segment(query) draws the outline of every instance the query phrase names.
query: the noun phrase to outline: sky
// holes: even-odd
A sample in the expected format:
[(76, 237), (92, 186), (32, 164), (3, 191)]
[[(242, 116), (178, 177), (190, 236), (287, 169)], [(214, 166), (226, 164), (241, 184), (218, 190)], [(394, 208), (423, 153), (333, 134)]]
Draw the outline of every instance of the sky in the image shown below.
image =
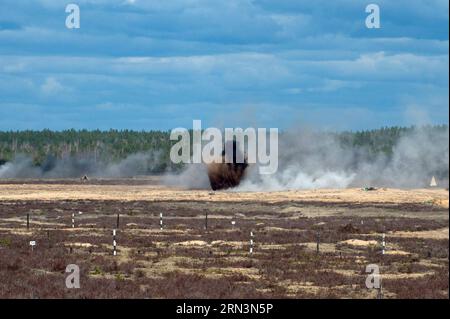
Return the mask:
[[(166, 130), (178, 127), (191, 128), (193, 119), (202, 120), (203, 127), (274, 127), (282, 129), (309, 127), (331, 130), (361, 130), (396, 125), (448, 124), (449, 110), (449, 31), (448, 0), (380, 0), (375, 2), (356, 0), (314, 0), (80, 0), (76, 1), (44, 0), (0, 0), (0, 130), (51, 129), (102, 129)], [(71, 2), (80, 7), (80, 29), (66, 28), (66, 6)], [(374, 2), (380, 7), (380, 29), (367, 28), (365, 7)]]

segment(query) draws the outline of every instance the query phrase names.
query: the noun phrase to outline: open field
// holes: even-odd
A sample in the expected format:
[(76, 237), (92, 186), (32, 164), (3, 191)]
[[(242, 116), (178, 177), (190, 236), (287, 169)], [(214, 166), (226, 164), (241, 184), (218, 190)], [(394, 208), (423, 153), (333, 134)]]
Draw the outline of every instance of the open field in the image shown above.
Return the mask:
[[(449, 234), (448, 191), (443, 189), (383, 189), (364, 191), (360, 189), (269, 192), (213, 192), (206, 190), (185, 190), (158, 186), (158, 178), (148, 179), (93, 180), (82, 184), (79, 180), (4, 180), (0, 182), (0, 297), (11, 298), (287, 298), (376, 298), (377, 290), (367, 290), (365, 269), (368, 264), (379, 264), (382, 279), (384, 298), (448, 298), (449, 269), (448, 264)], [(77, 264), (81, 271), (81, 289), (65, 288), (65, 269), (68, 264)], [(118, 255), (112, 256), (112, 229), (117, 227), (117, 213), (121, 216), (117, 233)], [(386, 254), (382, 255), (380, 242), (382, 233), (386, 234)], [(249, 253), (250, 232), (254, 233), (254, 254)], [(29, 245), (30, 240), (36, 240), (37, 245), (32, 252)], [(163, 231), (159, 226), (159, 213), (163, 213)], [(71, 213), (75, 213), (75, 228), (71, 227)], [(30, 214), (30, 228), (26, 227), (26, 215)], [(316, 248), (318, 233), (320, 237), (319, 253)], [(209, 220), (205, 229), (206, 213)]]

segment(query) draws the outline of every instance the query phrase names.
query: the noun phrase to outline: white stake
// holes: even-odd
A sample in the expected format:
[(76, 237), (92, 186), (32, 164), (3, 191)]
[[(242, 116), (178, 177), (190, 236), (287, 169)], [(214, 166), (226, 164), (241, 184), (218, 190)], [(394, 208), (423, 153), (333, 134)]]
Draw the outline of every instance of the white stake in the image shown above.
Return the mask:
[(113, 229), (113, 254), (115, 257), (117, 253), (116, 250), (117, 243), (116, 242), (116, 231), (117, 230)]

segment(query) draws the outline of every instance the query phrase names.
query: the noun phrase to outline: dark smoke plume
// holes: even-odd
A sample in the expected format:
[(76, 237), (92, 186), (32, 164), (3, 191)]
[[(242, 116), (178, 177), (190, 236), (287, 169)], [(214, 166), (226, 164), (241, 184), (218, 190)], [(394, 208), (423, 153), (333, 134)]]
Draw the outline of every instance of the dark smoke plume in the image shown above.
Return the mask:
[[(246, 162), (245, 158), (243, 163), (238, 163), (237, 159), (240, 151), (236, 142), (237, 141), (228, 142), (233, 145), (225, 145), (224, 149), (223, 149), (220, 163), (212, 163), (208, 165), (208, 176), (210, 183), (210, 185), (213, 190), (217, 190), (231, 188), (238, 186), (245, 175), (245, 171), (248, 165), (247, 160)], [(227, 160), (230, 152), (227, 150), (232, 148), (233, 157), (230, 163), (226, 163), (226, 158)]]
[(448, 172), (449, 162), (449, 136), (448, 127), (436, 128), (417, 127), (402, 133), (394, 143), (388, 153), (371, 151), (367, 145), (343, 144), (338, 135), (325, 132), (303, 129), (287, 131), (279, 137), (279, 163), (277, 172), (270, 175), (259, 175), (258, 164), (246, 165), (241, 166), (234, 161), (234, 164), (188, 164), (180, 174), (167, 178), (166, 184), (192, 189), (232, 189), (236, 191), (275, 191), (305, 189), (361, 187), (371, 186), (378, 187), (413, 188), (429, 187), (432, 176), (436, 178), (438, 187), (448, 188), (449, 182)]

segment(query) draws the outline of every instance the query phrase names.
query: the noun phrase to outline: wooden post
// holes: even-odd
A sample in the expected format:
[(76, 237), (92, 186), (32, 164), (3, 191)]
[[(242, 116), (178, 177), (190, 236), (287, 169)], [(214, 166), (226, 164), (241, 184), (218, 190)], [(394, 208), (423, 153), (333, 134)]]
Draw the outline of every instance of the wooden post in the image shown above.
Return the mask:
[(317, 239), (317, 243), (316, 252), (319, 253), (320, 249), (320, 233), (318, 230), (316, 235)]
[(116, 227), (118, 230), (120, 223), (120, 215), (118, 212), (117, 217), (116, 223)]
[(26, 225), (28, 231), (29, 229), (29, 227), (30, 215), (31, 214), (27, 213), (27, 222)]
[(205, 219), (205, 230), (208, 230), (208, 213), (206, 210)]

